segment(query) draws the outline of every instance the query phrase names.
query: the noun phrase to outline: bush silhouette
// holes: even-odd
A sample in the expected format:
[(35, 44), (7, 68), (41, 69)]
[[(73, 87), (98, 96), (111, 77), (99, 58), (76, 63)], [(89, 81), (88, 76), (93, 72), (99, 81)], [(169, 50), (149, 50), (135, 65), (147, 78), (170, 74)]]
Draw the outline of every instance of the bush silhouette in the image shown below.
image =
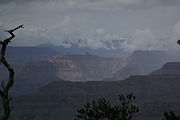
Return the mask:
[(166, 112), (165, 111), (163, 120), (180, 120), (180, 117), (176, 115), (175, 114), (173, 111), (168, 111), (170, 112)]
[(78, 114), (76, 116), (75, 120), (131, 120), (134, 114), (138, 112), (139, 112), (138, 106), (136, 106), (136, 99), (134, 95), (133, 94), (129, 94), (126, 96), (125, 97), (122, 93), (120, 96), (119, 94), (119, 101), (118, 105), (114, 106), (112, 106), (110, 102), (103, 98), (96, 101), (89, 102), (82, 108), (77, 110)]

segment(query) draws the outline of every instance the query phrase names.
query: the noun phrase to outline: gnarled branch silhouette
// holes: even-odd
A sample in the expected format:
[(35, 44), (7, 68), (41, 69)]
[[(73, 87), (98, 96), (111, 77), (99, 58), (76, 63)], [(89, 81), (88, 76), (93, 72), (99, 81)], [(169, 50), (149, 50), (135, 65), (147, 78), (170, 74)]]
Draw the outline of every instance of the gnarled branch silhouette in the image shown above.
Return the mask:
[(13, 29), (5, 31), (7, 32), (11, 35), (10, 37), (5, 39), (6, 40), (0, 41), (1, 46), (0, 51), (0, 63), (5, 66), (5, 67), (8, 71), (9, 74), (8, 79), (6, 83), (6, 85), (4, 81), (2, 83), (2, 89), (0, 89), (0, 95), (2, 99), (3, 111), (3, 113), (0, 119), (1, 120), (8, 120), (8, 119), (10, 115), (11, 110), (10, 105), (11, 98), (9, 98), (9, 91), (12, 86), (13, 86), (14, 82), (14, 75), (15, 73), (13, 68), (8, 62), (6, 59), (6, 50), (7, 46), (15, 36), (13, 32), (19, 29), (19, 28), (23, 28), (23, 25), (21, 25)]

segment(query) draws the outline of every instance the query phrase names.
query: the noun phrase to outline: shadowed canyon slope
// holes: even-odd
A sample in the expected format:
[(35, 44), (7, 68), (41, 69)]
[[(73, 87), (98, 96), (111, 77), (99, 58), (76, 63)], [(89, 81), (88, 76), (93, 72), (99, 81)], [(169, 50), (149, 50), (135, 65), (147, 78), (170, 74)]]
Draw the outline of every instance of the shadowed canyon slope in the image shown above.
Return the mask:
[[(104, 97), (116, 104), (118, 94), (123, 93), (128, 93), (133, 92), (137, 98), (138, 103), (140, 108), (140, 113), (136, 117), (140, 120), (145, 120), (143, 119), (152, 120), (157, 120), (162, 119), (163, 113), (164, 111), (173, 110), (180, 114), (180, 86), (179, 88), (180, 82), (180, 73), (172, 74), (168, 72), (161, 73), (163, 74), (158, 74), (158, 72), (153, 72), (153, 74), (147, 75), (140, 75), (132, 76), (125, 80), (121, 81), (105, 81), (83, 82), (77, 82), (59, 81), (53, 82), (43, 87), (36, 93), (31, 95), (27, 95), (21, 96), (14, 98), (14, 102), (13, 106), (14, 108), (12, 117), (15, 119), (29, 119), (33, 120), (37, 119), (42, 120), (46, 119), (47, 120), (60, 120), (58, 119), (67, 120), (72, 120), (76, 113), (76, 109), (78, 108), (88, 101), (99, 98)], [(179, 71), (180, 67), (178, 67), (180, 63), (174, 63), (169, 63), (162, 67), (159, 71), (163, 71), (169, 69)], [(172, 65), (176, 64), (176, 67)]]

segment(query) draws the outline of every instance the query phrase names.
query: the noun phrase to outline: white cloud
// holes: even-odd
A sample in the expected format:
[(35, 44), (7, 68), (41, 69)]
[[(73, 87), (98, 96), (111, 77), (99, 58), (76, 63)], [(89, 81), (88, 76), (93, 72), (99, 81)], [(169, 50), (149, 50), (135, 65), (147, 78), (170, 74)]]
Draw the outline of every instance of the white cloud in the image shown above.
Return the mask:
[(137, 50), (142, 50), (149, 49), (149, 50), (154, 48), (157, 43), (157, 41), (154, 36), (150, 29), (146, 29), (144, 30), (136, 30), (134, 34), (135, 35), (133, 35), (131, 40), (128, 40), (124, 42), (123, 47), (124, 49), (132, 51), (135, 50), (139, 49)]
[(129, 39), (123, 42), (122, 47), (123, 48), (125, 48), (123, 49), (127, 51), (142, 50), (173, 50), (177, 49), (177, 47), (176, 40), (177, 42), (177, 37), (170, 38), (170, 37), (159, 38), (153, 34), (151, 30), (149, 29), (145, 29), (143, 30), (136, 30), (134, 34), (132, 35), (132, 39)]
[(173, 29), (173, 33), (175, 36), (179, 36), (180, 38), (180, 21), (176, 23)]
[[(178, 22), (174, 25), (172, 32), (172, 34), (171, 38), (167, 41), (165, 42), (167, 42), (167, 46), (169, 46), (169, 49), (179, 49), (179, 45), (175, 44), (178, 42), (176, 41), (180, 39), (180, 21)], [(170, 46), (171, 46), (171, 47), (170, 48)]]
[(10, 4), (14, 3), (19, 5), (20, 4), (30, 3), (31, 5), (33, 3), (37, 4), (38, 2), (42, 4), (42, 3), (46, 3), (54, 5), (56, 4), (57, 6), (65, 9), (66, 8), (73, 8), (86, 9), (90, 9), (94, 10), (94, 9), (98, 10), (111, 9), (119, 10), (126, 9), (139, 9), (144, 8), (144, 9), (156, 7), (161, 6), (179, 5), (180, 3), (180, 1), (178, 0), (30, 0), (32, 1), (26, 0), (9, 0), (8, 2), (0, 1), (0, 4), (4, 3), (9, 4)]
[(47, 33), (47, 30), (46, 29), (38, 28), (33, 28), (29, 26), (25, 26), (25, 29), (21, 29), (17, 31), (16, 31), (15, 35), (16, 34), (15, 40), (11, 43), (14, 45), (23, 46), (36, 46), (37, 44), (48, 43), (50, 39)]
[(171, 36), (166, 37), (161, 39), (155, 36), (150, 29), (140, 30), (136, 30), (134, 34), (132, 35), (132, 39), (131, 39), (124, 41), (123, 45), (122, 46), (125, 50), (129, 51), (138, 50), (169, 50), (178, 50), (179, 48), (179, 46), (177, 44), (177, 40), (179, 40), (180, 38), (180, 21), (174, 25)]
[(97, 28), (99, 29), (96, 29), (96, 33), (99, 35), (100, 35), (106, 32), (105, 31), (105, 30), (101, 28)]
[(61, 26), (65, 26), (69, 24), (70, 24), (72, 18), (69, 16), (64, 16), (59, 25)]
[[(122, 48), (126, 50), (147, 49), (166, 49), (175, 48), (173, 44), (174, 44), (175, 40), (180, 39), (180, 21), (175, 25), (171, 39), (166, 39), (160, 40), (153, 33), (156, 28), (152, 29), (151, 26), (155, 26), (154, 23), (157, 24), (160, 20), (153, 19), (151, 24), (151, 19), (149, 20), (144, 17), (148, 17), (145, 13), (139, 12), (135, 12), (129, 13), (122, 11), (115, 11), (113, 10), (139, 9), (146, 8), (150, 8), (158, 6), (163, 6), (179, 4), (178, 0), (165, 0), (167, 1), (161, 0), (56, 0), (52, 1), (44, 2), (44, 3), (35, 1), (31, 3), (24, 5), (17, 5), (13, 3), (4, 5), (0, 5), (0, 25), (5, 25), (12, 26), (21, 24), (25, 24), (25, 29), (19, 32), (18, 31), (19, 35), (17, 35), (17, 40), (13, 43), (17, 45), (35, 45), (44, 43), (51, 43), (57, 45), (63, 45), (67, 47), (70, 47), (72, 43), (78, 43), (82, 47), (89, 47), (94, 49), (99, 48), (113, 49), (118, 48)], [(124, 33), (128, 33), (128, 37), (126, 37), (120, 32), (125, 31), (126, 27), (132, 30)], [(117, 44), (113, 43), (113, 39), (118, 41)], [(143, 25), (138, 21), (142, 21), (145, 24)], [(152, 19), (155, 15), (151, 13)], [(115, 13), (115, 16), (111, 15), (111, 13)], [(161, 22), (165, 21), (163, 17)], [(135, 26), (133, 29), (131, 29), (131, 26)], [(149, 26), (146, 24), (150, 23)], [(159, 15), (156, 14), (155, 17)], [(133, 34), (129, 35), (131, 34), (133, 30)], [(173, 17), (169, 17), (170, 19)], [(133, 20), (130, 18), (134, 18)], [(151, 29), (144, 29), (149, 28)]]

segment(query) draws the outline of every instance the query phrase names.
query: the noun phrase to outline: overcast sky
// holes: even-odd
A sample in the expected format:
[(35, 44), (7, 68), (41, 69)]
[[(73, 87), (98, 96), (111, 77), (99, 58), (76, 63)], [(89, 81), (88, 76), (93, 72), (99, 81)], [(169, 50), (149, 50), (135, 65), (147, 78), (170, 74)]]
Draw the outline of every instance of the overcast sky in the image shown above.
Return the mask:
[[(46, 44), (63, 45), (67, 47), (70, 47), (72, 43), (77, 43), (81, 47), (89, 47), (94, 49), (98, 48), (102, 48), (111, 49), (121, 48), (127, 51), (131, 51), (137, 49), (166, 49), (170, 50), (179, 48), (177, 47), (176, 42), (180, 37), (180, 0), (0, 0), (0, 39), (4, 38), (6, 35), (3, 30), (16, 26), (20, 24), (24, 24), (25, 28), (24, 30), (20, 30), (16, 32), (17, 36), (15, 40), (12, 43), (12, 45), (21, 46), (33, 46), (41, 44)], [(113, 40), (120, 41), (116, 46), (112, 44)]]

